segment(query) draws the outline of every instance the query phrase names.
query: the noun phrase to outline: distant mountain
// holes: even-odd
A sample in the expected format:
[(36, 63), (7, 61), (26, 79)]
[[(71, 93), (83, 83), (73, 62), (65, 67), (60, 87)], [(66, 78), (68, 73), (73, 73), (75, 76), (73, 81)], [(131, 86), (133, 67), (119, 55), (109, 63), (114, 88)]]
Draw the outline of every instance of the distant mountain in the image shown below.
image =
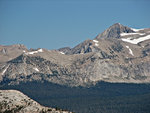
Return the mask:
[(68, 53), (71, 49), (70, 47), (64, 47), (57, 50), (61, 51), (62, 55), (64, 52), (64, 54)]
[(6, 46), (0, 45), (0, 62), (6, 62), (15, 58), (19, 56), (24, 52), (28, 51), (26, 47), (24, 45), (20, 44), (15, 44), (17, 45), (12, 45)]
[(27, 50), (25, 46), (21, 45), (0, 46), (0, 85), (7, 84), (19, 84), (20, 82), (37, 81), (41, 82), (46, 81), (62, 85), (73, 86), (88, 86), (96, 83), (100, 81), (104, 81), (118, 83), (150, 83), (150, 28), (142, 29), (135, 29), (124, 26), (118, 23), (116, 23), (97, 36), (95, 39), (91, 40), (89, 39), (81, 43), (73, 48), (62, 48), (58, 50), (48, 50), (39, 48), (35, 50)]
[(134, 33), (136, 32), (132, 29), (126, 26), (121, 25), (123, 24), (117, 23), (111, 26), (102, 33), (97, 36), (96, 39), (105, 38), (120, 38), (120, 34), (123, 33)]
[(71, 112), (59, 110), (53, 109), (55, 108), (50, 108), (42, 106), (38, 103), (31, 99), (27, 96), (20, 92), (16, 90), (0, 90), (0, 112), (3, 113), (44, 113), (42, 112), (47, 113), (71, 113)]

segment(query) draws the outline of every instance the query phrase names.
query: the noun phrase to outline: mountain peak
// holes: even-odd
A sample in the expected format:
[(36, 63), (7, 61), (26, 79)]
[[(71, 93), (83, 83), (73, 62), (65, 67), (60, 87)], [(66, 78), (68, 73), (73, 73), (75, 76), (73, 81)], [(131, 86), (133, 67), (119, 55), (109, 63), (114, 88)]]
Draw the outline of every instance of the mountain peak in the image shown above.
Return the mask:
[(118, 28), (119, 29), (127, 28), (131, 29), (129, 27), (125, 26), (120, 23), (116, 23), (114, 24), (107, 29), (113, 29), (116, 28), (114, 29)]
[(120, 38), (120, 34), (123, 33), (132, 33), (136, 32), (134, 31), (130, 28), (119, 23), (116, 23), (114, 24), (107, 29), (102, 33), (97, 36), (96, 39), (105, 38)]
[(111, 26), (123, 26), (123, 25), (119, 23), (116, 23)]

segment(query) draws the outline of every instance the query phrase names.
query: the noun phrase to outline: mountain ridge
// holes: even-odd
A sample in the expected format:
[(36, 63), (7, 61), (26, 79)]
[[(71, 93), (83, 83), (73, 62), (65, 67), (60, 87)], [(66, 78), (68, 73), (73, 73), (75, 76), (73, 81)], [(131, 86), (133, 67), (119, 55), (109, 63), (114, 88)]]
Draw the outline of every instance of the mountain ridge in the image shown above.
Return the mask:
[(130, 83), (150, 83), (150, 38), (150, 28), (144, 29), (135, 29), (124, 26), (118, 23), (117, 23), (108, 28), (104, 32), (100, 34), (95, 38), (93, 40), (89, 39), (82, 42), (73, 48), (64, 48), (56, 50), (49, 50), (38, 48), (40, 49), (32, 49), (28, 50), (25, 46), (21, 45), (4, 46), (0, 46), (0, 59), (1, 57), (0, 66), (0, 83), (11, 84), (19, 84), (20, 82), (33, 81), (46, 81), (63, 85), (74, 86), (87, 86), (90, 84), (94, 84), (99, 81), (114, 82), (123, 83), (121, 82)]

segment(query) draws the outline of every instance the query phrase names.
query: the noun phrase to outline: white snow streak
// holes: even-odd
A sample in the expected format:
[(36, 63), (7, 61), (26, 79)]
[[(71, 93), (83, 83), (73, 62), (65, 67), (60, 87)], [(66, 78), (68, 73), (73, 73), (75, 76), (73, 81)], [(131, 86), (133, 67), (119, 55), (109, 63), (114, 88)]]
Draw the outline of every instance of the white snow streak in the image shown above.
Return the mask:
[(92, 41), (95, 42), (95, 46), (99, 46), (98, 42), (100, 41), (94, 40)]
[(36, 71), (39, 72), (39, 69), (35, 67), (36, 68), (32, 68)]
[(125, 47), (129, 49), (129, 55), (130, 53), (133, 57), (134, 55), (132, 51), (129, 46), (127, 46)]
[(150, 35), (146, 35), (148, 36), (141, 37), (137, 39), (127, 38), (128, 39), (122, 38), (122, 41), (128, 42), (133, 44), (137, 44), (146, 40), (150, 39)]
[(43, 52), (43, 49), (39, 49), (38, 52)]
[(99, 44), (97, 43), (95, 43), (95, 46), (99, 46)]
[(65, 53), (61, 51), (60, 53), (62, 54), (66, 54)]
[(24, 53), (28, 55), (29, 54), (33, 54), (41, 52), (43, 52), (43, 50), (42, 49), (38, 49), (40, 50), (30, 52)]
[(130, 28), (134, 31), (137, 32), (141, 30), (145, 30), (144, 29), (140, 29)]
[(3, 70), (2, 75), (4, 75), (7, 70), (9, 66), (9, 65)]
[(120, 36), (124, 36), (133, 35), (137, 35), (135, 34), (140, 35), (145, 35), (145, 33), (121, 33)]
[(97, 40), (93, 40), (93, 42), (98, 43), (98, 41)]

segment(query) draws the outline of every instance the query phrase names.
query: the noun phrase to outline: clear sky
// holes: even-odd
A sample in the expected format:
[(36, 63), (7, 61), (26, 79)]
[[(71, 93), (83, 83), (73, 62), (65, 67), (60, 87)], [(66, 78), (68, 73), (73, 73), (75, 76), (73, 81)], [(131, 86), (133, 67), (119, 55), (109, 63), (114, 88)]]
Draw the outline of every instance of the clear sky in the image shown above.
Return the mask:
[(110, 26), (115, 23), (120, 23), (127, 26), (135, 28), (150, 28), (150, 0), (0, 0), (0, 45), (24, 44), (29, 48), (39, 48), (56, 49), (67, 46), (73, 47), (83, 41), (87, 39), (92, 39), (96, 37), (100, 33)]

